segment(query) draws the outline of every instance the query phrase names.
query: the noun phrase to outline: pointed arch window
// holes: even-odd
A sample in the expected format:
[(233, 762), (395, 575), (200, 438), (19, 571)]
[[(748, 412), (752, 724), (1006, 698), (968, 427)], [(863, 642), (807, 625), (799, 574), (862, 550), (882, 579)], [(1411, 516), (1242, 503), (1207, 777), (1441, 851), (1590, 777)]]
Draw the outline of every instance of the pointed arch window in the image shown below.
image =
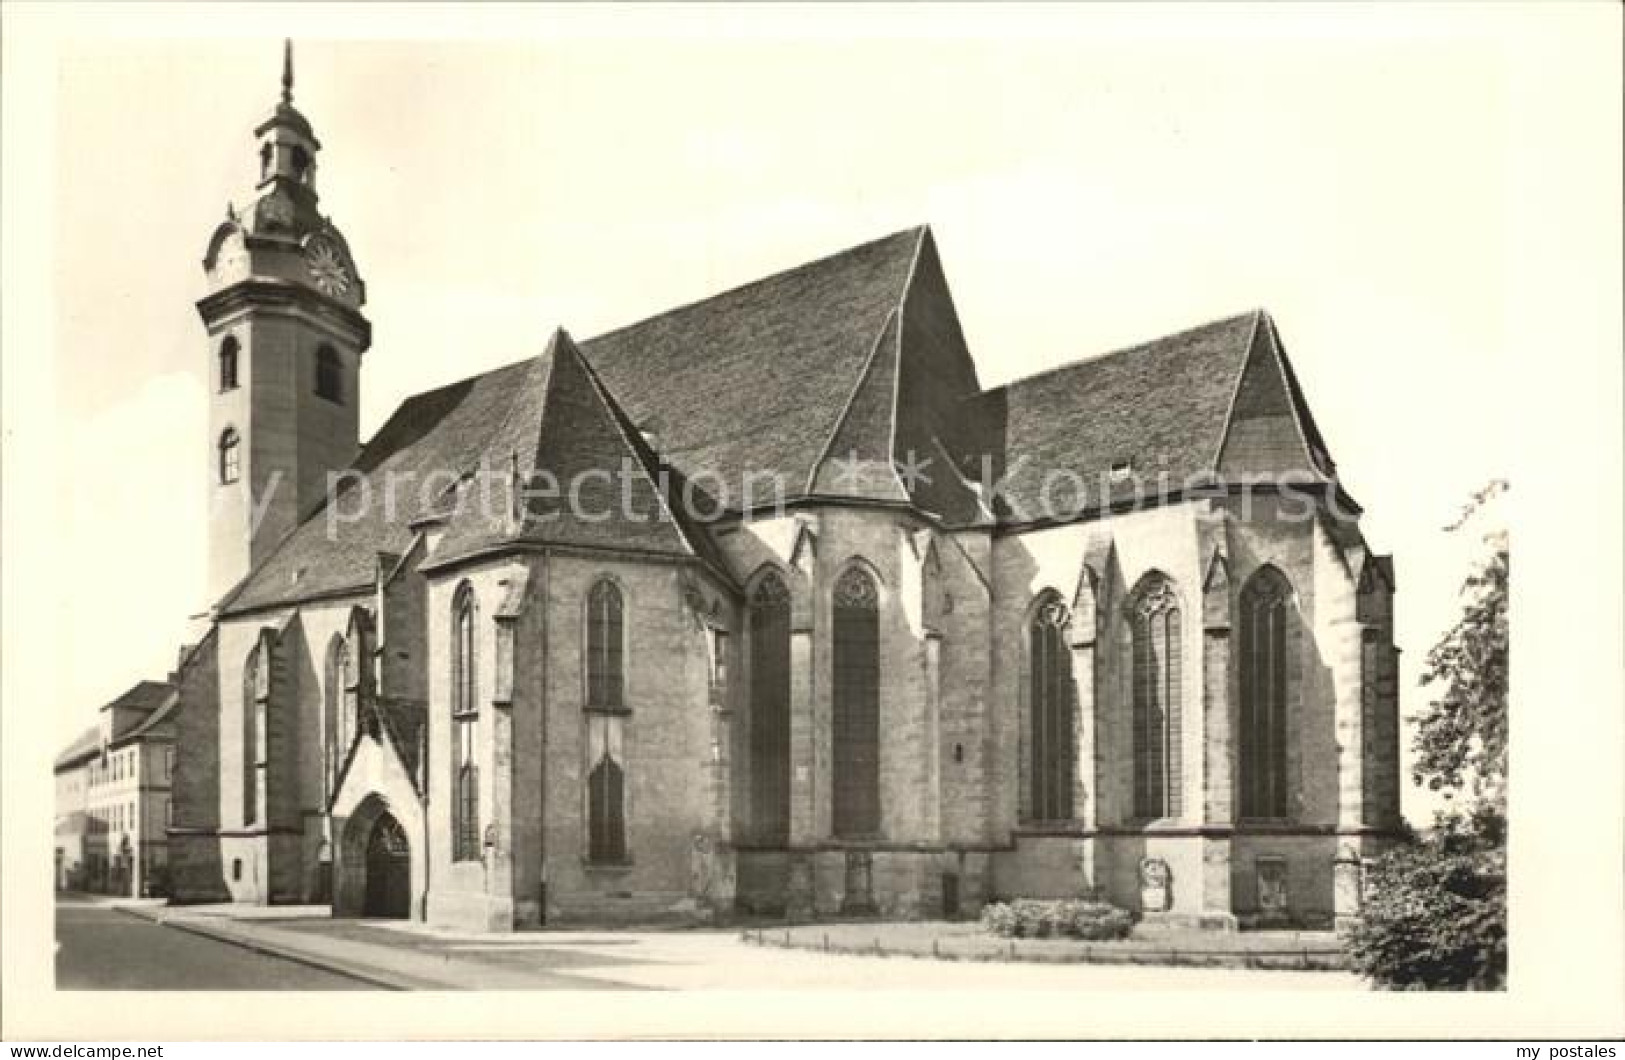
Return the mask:
[(837, 837), (857, 837), (879, 835), (881, 819), (879, 792), (879, 593), (874, 579), (861, 568), (851, 567), (838, 580), (834, 588), (833, 727), (833, 830)]
[(749, 724), (751, 805), (758, 838), (765, 841), (781, 841), (788, 838), (790, 790), (789, 763), (790, 741), (790, 594), (782, 579), (772, 572), (763, 577), (752, 593), (749, 604), (751, 702)]
[(1042, 597), (1029, 624), (1029, 779), (1030, 817), (1037, 821), (1064, 821), (1073, 818), (1073, 787), (1075, 751), (1074, 726), (1074, 691), (1072, 681), (1071, 654), (1063, 634), (1068, 615), (1059, 595), (1051, 592)]
[(606, 750), (589, 773), (588, 812), (589, 836), (589, 860), (595, 863), (612, 864), (626, 862), (626, 833), (624, 807), (624, 777), (622, 768)]
[(454, 861), (480, 860), (481, 842), (478, 795), (477, 734), (479, 714), (476, 674), (476, 612), (473, 589), (466, 581), (458, 588), (453, 601), (451, 637), (452, 789), (451, 812)]
[(624, 606), (621, 592), (615, 582), (603, 577), (592, 586), (587, 599), (587, 707), (595, 709), (624, 709)]
[(1243, 818), (1283, 819), (1288, 816), (1287, 765), (1287, 724), (1290, 692), (1289, 674), (1292, 646), (1292, 587), (1284, 575), (1274, 566), (1266, 566), (1253, 575), (1244, 586), (1240, 600), (1241, 630), (1241, 688), (1239, 748), (1240, 812)]
[(329, 801), (336, 792), (339, 774), (351, 740), (353, 720), (347, 715), (346, 676), (349, 669), (347, 644), (343, 637), (335, 636), (330, 643), (327, 659), (324, 687), (323, 730), (326, 735), (325, 790)]
[(1134, 773), (1134, 814), (1141, 819), (1176, 817), (1181, 813), (1181, 699), (1182, 665), (1181, 617), (1178, 599), (1170, 580), (1160, 574), (1146, 577), (1131, 599), (1128, 619), (1130, 624)]
[(218, 469), (218, 479), (221, 484), (231, 484), (237, 482), (240, 476), (240, 441), (238, 433), (234, 427), (227, 427), (220, 436), (217, 445)]
[(261, 672), (262, 662), (257, 646), (246, 658), (243, 669), (242, 708), (242, 816), (245, 827), (255, 825), (259, 820), (267, 757), (268, 689)]
[(315, 393), (319, 397), (332, 402), (342, 404), (344, 400), (343, 367), (340, 357), (332, 346), (324, 344), (317, 350), (316, 361)]
[(240, 344), (235, 336), (227, 336), (222, 343), (218, 355), (218, 385), (221, 393), (238, 388), (238, 375)]

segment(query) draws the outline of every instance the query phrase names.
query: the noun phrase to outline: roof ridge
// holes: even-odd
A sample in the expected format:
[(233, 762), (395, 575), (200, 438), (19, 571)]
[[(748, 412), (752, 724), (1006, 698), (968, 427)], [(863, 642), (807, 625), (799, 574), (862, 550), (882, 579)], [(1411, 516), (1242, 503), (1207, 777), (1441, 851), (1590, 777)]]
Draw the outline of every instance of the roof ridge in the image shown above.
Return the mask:
[(1213, 478), (1218, 478), (1225, 450), (1228, 443), (1233, 423), (1236, 402), (1240, 394), (1241, 388), (1251, 364), (1258, 333), (1260, 318), (1266, 316), (1261, 309), (1254, 314), (1253, 321), (1245, 345), (1245, 353), (1235, 379), (1227, 405), (1218, 443), (1208, 470)]
[(654, 314), (599, 333), (584, 341), (583, 345), (588, 345), (633, 329), (643, 327), (702, 305), (847, 257), (905, 236), (929, 231), (929, 224), (920, 224), (903, 229), (770, 273), (705, 296), (681, 303)]
[(1300, 442), (1310, 466), (1324, 478), (1333, 478), (1329, 468), (1321, 467), (1322, 461), (1334, 468), (1335, 463), (1304, 396), (1273, 321), (1266, 315), (1267, 333), (1276, 368), (1284, 388)]
[(1097, 354), (1085, 355), (981, 391), (975, 398), (983, 398), (1019, 385), (1084, 366), (1095, 364), (1140, 351), (1148, 347), (1206, 330), (1234, 324), (1245, 319), (1267, 316), (1267, 310), (1256, 308), (1252, 310), (1217, 319)]

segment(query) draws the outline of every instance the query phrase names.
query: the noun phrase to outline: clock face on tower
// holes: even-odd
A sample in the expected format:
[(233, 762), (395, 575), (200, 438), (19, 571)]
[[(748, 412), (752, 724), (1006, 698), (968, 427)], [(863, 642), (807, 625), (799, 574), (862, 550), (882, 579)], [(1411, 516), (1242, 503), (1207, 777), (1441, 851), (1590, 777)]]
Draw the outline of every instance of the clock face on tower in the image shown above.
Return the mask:
[(327, 295), (341, 299), (350, 292), (353, 281), (342, 253), (334, 243), (325, 239), (317, 239), (310, 242), (306, 250), (307, 261), (311, 276), (317, 287)]

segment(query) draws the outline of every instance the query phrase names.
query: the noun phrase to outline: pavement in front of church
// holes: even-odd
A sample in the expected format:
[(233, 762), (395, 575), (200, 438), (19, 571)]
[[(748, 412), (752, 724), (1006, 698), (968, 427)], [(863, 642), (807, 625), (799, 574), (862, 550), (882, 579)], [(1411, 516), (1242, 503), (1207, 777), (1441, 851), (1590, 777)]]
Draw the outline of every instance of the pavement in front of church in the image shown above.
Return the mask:
[(550, 930), (510, 933), (454, 932), (401, 921), (331, 919), (325, 908), (245, 910), (239, 907), (172, 908), (148, 906), (124, 910), (174, 928), (349, 975), (373, 986), (392, 989), (565, 990), (639, 989), (650, 990), (958, 989), (1171, 990), (1363, 990), (1361, 980), (1342, 972), (975, 961), (971, 962), (824, 953), (749, 944), (736, 929), (637, 930)]

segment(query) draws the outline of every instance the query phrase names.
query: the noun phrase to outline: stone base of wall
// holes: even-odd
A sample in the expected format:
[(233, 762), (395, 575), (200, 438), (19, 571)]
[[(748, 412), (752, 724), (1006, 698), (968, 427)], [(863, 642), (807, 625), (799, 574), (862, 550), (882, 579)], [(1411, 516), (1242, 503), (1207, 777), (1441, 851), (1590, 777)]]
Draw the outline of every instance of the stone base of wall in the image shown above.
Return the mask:
[(888, 849), (880, 847), (840, 847), (740, 850), (737, 855), (736, 911), (743, 915), (769, 915), (801, 920), (841, 917), (870, 917), (905, 920), (976, 915), (987, 898), (990, 877), (987, 853), (939, 848)]
[(170, 869), (170, 904), (210, 904), (231, 901), (231, 893), (225, 882), (218, 837), (213, 835), (175, 835), (169, 841)]
[[(1340, 837), (1329, 833), (1243, 828), (1216, 843), (1211, 836), (1163, 832), (1097, 832), (1086, 835), (1016, 835), (1010, 848), (992, 854), (992, 890), (998, 898), (1069, 898), (1096, 896), (1140, 915), (1144, 922), (1221, 930), (1275, 928), (1324, 929), (1358, 918), (1360, 865), (1385, 841), (1368, 837)], [(1143, 868), (1150, 862), (1165, 881), (1160, 889), (1145, 887)]]

